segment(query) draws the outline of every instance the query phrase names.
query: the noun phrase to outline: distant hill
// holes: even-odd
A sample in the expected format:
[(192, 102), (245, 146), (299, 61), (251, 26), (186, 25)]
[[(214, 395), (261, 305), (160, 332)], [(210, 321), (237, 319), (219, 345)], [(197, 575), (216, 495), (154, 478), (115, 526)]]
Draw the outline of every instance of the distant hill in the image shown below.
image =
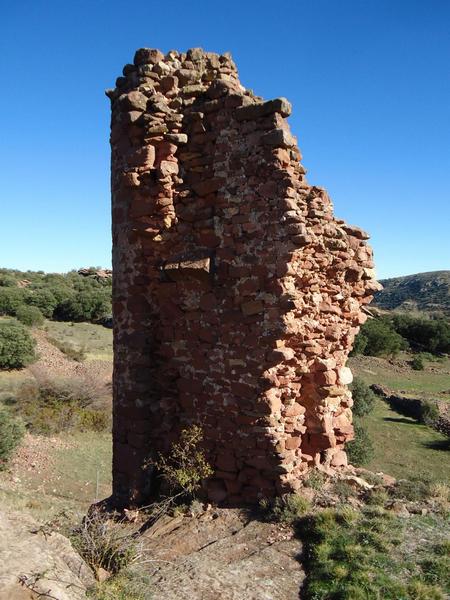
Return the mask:
[(450, 271), (435, 271), (381, 280), (384, 289), (376, 294), (373, 302), (375, 306), (385, 309), (398, 309), (410, 311), (416, 310), (440, 313), (444, 313), (450, 316)]

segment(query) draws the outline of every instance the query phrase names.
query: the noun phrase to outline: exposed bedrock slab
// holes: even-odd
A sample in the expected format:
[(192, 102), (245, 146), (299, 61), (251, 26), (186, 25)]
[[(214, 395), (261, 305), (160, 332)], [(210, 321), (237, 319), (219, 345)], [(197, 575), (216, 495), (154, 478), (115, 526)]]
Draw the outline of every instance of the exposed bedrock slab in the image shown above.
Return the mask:
[(117, 504), (132, 505), (146, 502), (151, 494), (151, 476), (144, 466), (150, 455), (166, 450), (187, 423), (202, 423), (205, 435), (204, 446), (216, 473), (208, 483), (209, 498), (220, 503), (241, 503), (295, 489), (312, 464), (328, 469), (346, 464), (345, 441), (352, 439), (351, 395), (346, 387), (352, 376), (344, 365), (356, 334), (366, 317), (362, 310), (379, 286), (374, 280), (372, 255), (365, 232), (334, 217), (331, 201), (324, 189), (307, 184), (299, 150), (286, 121), (292, 107), (284, 97), (265, 102), (240, 85), (233, 59), (194, 48), (185, 53), (140, 49), (112, 90), (106, 91), (112, 103), (112, 167), (114, 350), (114, 498)]

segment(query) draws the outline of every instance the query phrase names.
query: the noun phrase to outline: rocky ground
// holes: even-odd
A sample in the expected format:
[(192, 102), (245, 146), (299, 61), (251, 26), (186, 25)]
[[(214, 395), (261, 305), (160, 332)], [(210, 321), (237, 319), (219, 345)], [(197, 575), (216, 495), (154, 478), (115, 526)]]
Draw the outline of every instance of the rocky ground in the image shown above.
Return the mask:
[(68, 539), (56, 532), (47, 530), (22, 513), (8, 513), (0, 512), (0, 600), (29, 600), (39, 598), (49, 598), (60, 600), (81, 600), (86, 597), (86, 588), (94, 584), (94, 578), (90, 569), (73, 549)]
[(301, 549), (299, 541), (293, 538), (292, 530), (277, 524), (254, 520), (243, 511), (228, 509), (217, 511), (211, 509), (198, 517), (181, 517), (167, 521), (143, 534), (151, 542), (152, 556), (155, 561), (152, 574), (154, 597), (166, 600), (215, 600), (219, 597), (225, 600), (284, 600), (297, 598), (304, 575), (298, 559)]

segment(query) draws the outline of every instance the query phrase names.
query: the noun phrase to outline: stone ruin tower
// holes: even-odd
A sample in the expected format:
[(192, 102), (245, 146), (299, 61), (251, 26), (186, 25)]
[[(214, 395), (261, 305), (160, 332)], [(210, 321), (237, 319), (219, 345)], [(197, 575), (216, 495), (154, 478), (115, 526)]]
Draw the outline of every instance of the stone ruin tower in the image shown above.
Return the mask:
[(345, 442), (353, 438), (351, 395), (346, 386), (353, 378), (345, 363), (357, 331), (366, 318), (363, 309), (379, 286), (374, 280), (372, 256), (365, 232), (333, 217), (332, 204), (324, 189), (307, 184), (299, 150), (286, 122), (292, 107), (285, 98), (264, 101), (242, 86), (231, 57), (194, 48), (185, 53), (142, 48), (135, 53), (134, 64), (126, 64), (114, 90), (106, 91), (112, 103), (111, 147), (112, 163), (114, 361), (114, 419), (113, 500), (119, 507), (144, 504), (152, 494), (152, 475), (145, 466), (150, 455), (166, 451), (184, 426), (197, 422), (203, 427), (205, 452), (216, 473), (205, 485), (209, 499), (228, 504), (249, 502), (298, 488), (306, 471), (313, 465), (329, 470), (346, 464)]

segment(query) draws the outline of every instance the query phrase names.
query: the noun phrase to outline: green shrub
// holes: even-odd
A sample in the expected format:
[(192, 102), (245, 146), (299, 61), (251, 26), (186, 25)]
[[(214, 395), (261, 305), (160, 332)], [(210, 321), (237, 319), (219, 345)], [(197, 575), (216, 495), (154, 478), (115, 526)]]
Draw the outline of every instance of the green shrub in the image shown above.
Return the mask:
[(51, 435), (70, 430), (83, 431), (89, 430), (102, 431), (110, 429), (111, 416), (109, 407), (101, 408), (94, 408), (94, 399), (88, 390), (73, 382), (61, 381), (48, 381), (41, 384), (37, 383), (24, 383), (19, 389), (15, 397), (14, 409), (23, 419), (27, 428), (33, 433), (44, 435)]
[(15, 287), (17, 286), (17, 282), (14, 276), (6, 274), (0, 274), (0, 286), (5, 287)]
[(366, 499), (367, 504), (372, 505), (384, 507), (389, 500), (389, 496), (387, 492), (384, 488), (374, 488), (369, 490), (367, 494)]
[(15, 287), (0, 287), (0, 315), (15, 316), (17, 309), (24, 303), (25, 299), (25, 290)]
[[(362, 327), (356, 339), (352, 353), (354, 355), (360, 353), (370, 356), (377, 356), (394, 355), (407, 348), (407, 343), (404, 338), (395, 331), (390, 321), (384, 318), (375, 318), (367, 321)], [(358, 339), (361, 335), (363, 339)]]
[(150, 576), (145, 571), (145, 569), (132, 567), (123, 569), (119, 573), (103, 582), (99, 583), (87, 592), (87, 596), (93, 600), (156, 600), (152, 588)]
[(44, 317), (40, 310), (35, 306), (21, 305), (16, 312), (16, 317), (18, 321), (25, 325), (30, 326), (41, 326), (44, 322)]
[[(111, 279), (98, 280), (93, 270), (93, 275), (85, 277), (80, 275), (75, 271), (64, 274), (46, 274), (42, 272), (22, 272), (14, 270), (0, 269), (0, 315), (15, 316), (18, 308), (24, 304), (37, 307), (46, 318), (56, 318), (61, 320), (78, 321), (95, 321), (111, 314)], [(19, 288), (17, 282), (21, 280), (26, 280), (30, 283), (25, 288)]]
[(57, 300), (54, 295), (50, 290), (44, 289), (35, 289), (37, 290), (32, 290), (26, 300), (27, 304), (37, 307), (46, 318), (51, 318), (55, 309), (57, 305)]
[(419, 421), (426, 425), (431, 426), (438, 420), (440, 415), (438, 407), (436, 403), (431, 401), (423, 400), (421, 402), (421, 409)]
[(365, 351), (367, 347), (368, 341), (367, 337), (364, 334), (364, 332), (360, 331), (358, 335), (355, 338), (353, 345), (353, 347), (350, 353), (350, 356), (355, 356), (359, 354), (365, 354)]
[(54, 284), (48, 286), (48, 291), (50, 291), (56, 300), (56, 304), (55, 308), (64, 301), (68, 300), (74, 296), (74, 290), (64, 284), (62, 285), (52, 285)]
[(424, 477), (416, 477), (409, 480), (397, 480), (394, 486), (390, 491), (393, 497), (403, 499), (410, 501), (420, 501), (430, 497), (431, 483)]
[(419, 371), (424, 370), (424, 363), (422, 357), (419, 355), (415, 355), (410, 364), (412, 369), (415, 370)]
[(58, 304), (55, 310), (55, 317), (61, 320), (77, 322), (84, 321), (95, 321), (111, 313), (111, 307), (110, 292), (100, 289), (89, 291), (82, 291)]
[(282, 524), (292, 526), (299, 518), (303, 516), (309, 511), (311, 506), (308, 499), (298, 494), (293, 493), (270, 499), (264, 499), (260, 501), (260, 507), (266, 520), (282, 523)]
[(356, 489), (352, 486), (350, 482), (341, 479), (337, 479), (333, 485), (333, 491), (338, 497), (340, 501), (347, 501), (351, 497), (356, 496)]
[(4, 468), (7, 462), (20, 444), (25, 433), (25, 428), (23, 423), (20, 419), (13, 417), (6, 409), (0, 409), (0, 470)]
[(363, 466), (370, 462), (374, 455), (374, 447), (366, 427), (365, 427), (361, 421), (355, 420), (354, 426), (355, 434), (355, 439), (346, 444), (346, 450), (348, 457), (350, 463), (356, 466)]
[(0, 369), (6, 369), (21, 368), (29, 364), (35, 360), (35, 341), (24, 326), (16, 321), (2, 321), (0, 324)]
[(432, 354), (450, 352), (450, 323), (448, 319), (440, 318), (431, 319), (422, 317), (418, 318), (403, 314), (396, 314), (392, 319), (392, 323), (395, 330), (408, 341), (412, 348), (418, 351), (428, 352)]
[(308, 476), (305, 480), (304, 484), (305, 486), (318, 491), (322, 489), (327, 480), (327, 475), (321, 471), (317, 469), (313, 469), (308, 473)]
[(433, 585), (441, 585), (442, 587), (450, 592), (450, 541), (434, 544), (429, 551), (429, 557), (421, 561), (420, 565), (423, 574), (421, 578), (427, 583)]
[(170, 449), (167, 455), (159, 454), (157, 459), (148, 462), (155, 467), (159, 475), (167, 487), (170, 494), (191, 497), (200, 489), (202, 482), (213, 474), (213, 470), (207, 461), (204, 452), (200, 446), (203, 439), (203, 430), (197, 425), (193, 425), (188, 428), (181, 431), (179, 441), (172, 444)]
[(375, 394), (365, 382), (361, 378), (355, 377), (350, 387), (352, 394), (353, 402), (353, 406), (352, 410), (354, 415), (361, 417), (366, 415), (372, 412), (375, 404), (376, 398)]

